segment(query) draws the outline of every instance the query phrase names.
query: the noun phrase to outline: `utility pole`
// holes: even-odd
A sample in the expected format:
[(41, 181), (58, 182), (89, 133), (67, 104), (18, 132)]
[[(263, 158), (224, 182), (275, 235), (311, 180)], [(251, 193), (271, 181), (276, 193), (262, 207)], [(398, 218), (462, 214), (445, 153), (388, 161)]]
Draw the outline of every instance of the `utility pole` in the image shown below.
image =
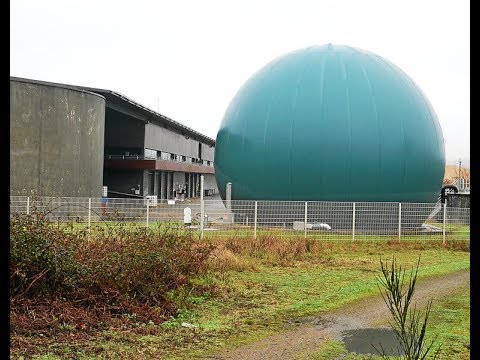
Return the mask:
[(459, 169), (458, 184), (458, 188), (463, 191), (462, 181), (461, 170), (461, 158), (459, 158)]
[(461, 174), (461, 157), (459, 160), (459, 163), (458, 176), (460, 182)]

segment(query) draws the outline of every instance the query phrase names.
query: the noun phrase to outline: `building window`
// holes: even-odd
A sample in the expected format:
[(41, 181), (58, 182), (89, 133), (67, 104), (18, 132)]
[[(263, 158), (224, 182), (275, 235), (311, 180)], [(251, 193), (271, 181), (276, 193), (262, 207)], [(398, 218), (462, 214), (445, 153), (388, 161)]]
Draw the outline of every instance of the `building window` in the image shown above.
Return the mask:
[(155, 150), (149, 149), (145, 149), (144, 152), (144, 157), (147, 158), (151, 158), (156, 159), (157, 157), (157, 151)]

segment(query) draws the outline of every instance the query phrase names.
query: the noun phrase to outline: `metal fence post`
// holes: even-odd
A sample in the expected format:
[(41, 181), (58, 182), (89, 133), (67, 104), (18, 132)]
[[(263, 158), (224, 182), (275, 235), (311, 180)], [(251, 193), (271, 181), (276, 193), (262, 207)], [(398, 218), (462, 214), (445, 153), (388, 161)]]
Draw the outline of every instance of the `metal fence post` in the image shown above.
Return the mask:
[(304, 236), (306, 239), (307, 235), (307, 213), (308, 215), (307, 210), (308, 203), (306, 200), (305, 205), (305, 211), (304, 228)]
[(254, 212), (254, 239), (256, 239), (257, 235), (257, 201), (255, 201)]
[(443, 203), (443, 222), (442, 237), (442, 241), (443, 245), (445, 245), (446, 237), (446, 203), (447, 202)]
[(230, 217), (231, 213), (231, 195), (232, 183), (230, 182), (229, 181), (226, 185), (226, 209)]
[(91, 198), (88, 198), (88, 229), (90, 233), (91, 219)]
[(201, 218), (200, 223), (201, 235), (201, 239), (203, 239), (204, 233), (204, 188), (204, 175), (201, 175), (200, 178), (200, 192)]
[(398, 225), (398, 239), (400, 242), (401, 236), (401, 203), (399, 203), (399, 208)]
[(149, 198), (146, 198), (147, 203), (146, 204), (146, 228), (150, 227), (149, 226), (149, 201), (150, 203)]
[(355, 226), (356, 208), (356, 204), (357, 203), (353, 202), (353, 206), (352, 225), (352, 241), (356, 240), (355, 239)]
[(31, 214), (30, 213), (30, 198), (28, 195), (27, 199), (26, 212), (27, 215)]

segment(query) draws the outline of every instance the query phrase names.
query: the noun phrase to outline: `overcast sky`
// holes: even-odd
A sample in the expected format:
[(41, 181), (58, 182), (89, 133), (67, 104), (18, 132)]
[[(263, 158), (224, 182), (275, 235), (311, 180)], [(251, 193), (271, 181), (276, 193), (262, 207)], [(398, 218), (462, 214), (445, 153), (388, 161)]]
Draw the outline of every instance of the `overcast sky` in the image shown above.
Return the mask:
[(138, 102), (214, 139), (227, 106), (241, 85), (257, 70), (276, 57), (295, 49), (328, 43), (349, 45), (371, 51), (391, 61), (404, 70), (426, 94), (437, 114), (444, 134), (447, 163), (456, 164), (461, 157), (463, 164), (469, 166), (470, 150), (470, 2), (466, 0), (453, 1), (441, 0), (401, 1), (375, 0), (311, 0), (236, 0), (171, 1), (45, 0), (11, 0), (10, 5), (10, 75), (39, 80), (103, 88), (119, 92)]

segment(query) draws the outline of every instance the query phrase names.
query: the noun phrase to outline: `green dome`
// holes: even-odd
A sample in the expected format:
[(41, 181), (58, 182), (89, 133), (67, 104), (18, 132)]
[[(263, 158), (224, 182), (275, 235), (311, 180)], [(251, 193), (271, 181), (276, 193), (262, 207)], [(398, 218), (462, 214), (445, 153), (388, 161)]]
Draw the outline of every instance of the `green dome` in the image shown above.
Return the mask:
[(215, 151), (215, 174), (221, 198), (225, 199), (226, 182), (232, 182), (232, 199), (247, 200), (297, 200), (409, 202), (436, 202), (442, 185), (445, 163), (443, 136), (437, 117), (427, 98), (409, 76), (389, 61), (373, 53), (343, 45), (328, 44), (297, 50), (277, 58), (255, 73), (240, 89), (229, 105), (217, 135)]

